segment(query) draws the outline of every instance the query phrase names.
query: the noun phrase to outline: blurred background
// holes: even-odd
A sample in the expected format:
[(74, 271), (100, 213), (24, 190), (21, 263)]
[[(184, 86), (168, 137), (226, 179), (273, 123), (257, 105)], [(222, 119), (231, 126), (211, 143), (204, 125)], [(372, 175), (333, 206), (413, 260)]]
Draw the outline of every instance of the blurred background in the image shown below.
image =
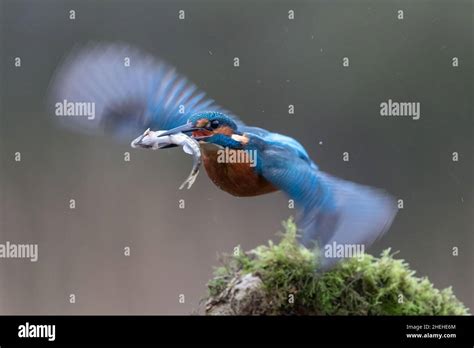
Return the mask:
[[(72, 133), (57, 127), (54, 115), (45, 108), (48, 84), (57, 65), (74, 45), (94, 41), (123, 41), (143, 49), (172, 64), (221, 105), (239, 115), (244, 122), (298, 138), (322, 170), (345, 179), (385, 189), (405, 202), (389, 232), (369, 252), (376, 254), (389, 246), (421, 276), (427, 276), (439, 288), (453, 286), (454, 294), (470, 308), (474, 308), (472, 105), (473, 89), (473, 60), (472, 1), (223, 1), (211, 0), (189, 1), (47, 1), (1, 0), (0, 232), (0, 243), (38, 243), (39, 261), (0, 259), (0, 314), (188, 314), (199, 309), (199, 300), (207, 294), (205, 285), (219, 261), (217, 255), (240, 245), (246, 250), (275, 239), (282, 220), (294, 214), (282, 192), (253, 198), (235, 198), (213, 186), (203, 170), (190, 191), (177, 190), (191, 168), (191, 159), (178, 148), (158, 152), (134, 150), (109, 138)], [(421, 102), (421, 119), (380, 117), (380, 103), (388, 100)], [(123, 161), (124, 151), (131, 151), (131, 162)], [(342, 161), (342, 152), (350, 152), (350, 162)], [(349, 57), (350, 67), (342, 67), (342, 57)], [(14, 152), (21, 152), (22, 162), (14, 162)], [(14, 66), (14, 57), (21, 57), (21, 69)], [(459, 57), (459, 67), (452, 68), (452, 57)], [(295, 105), (295, 115), (288, 115), (288, 104)], [(76, 199), (76, 210), (69, 209), (69, 199)], [(69, 20), (69, 10), (76, 10), (76, 20)], [(178, 20), (178, 10), (185, 10), (185, 20)], [(288, 20), (288, 10), (295, 10), (295, 20)], [(452, 152), (459, 152), (459, 162), (452, 162)], [(69, 294), (76, 294), (76, 304), (69, 304)], [(234, 57), (240, 58), (240, 68), (233, 67)], [(178, 200), (185, 199), (185, 209), (179, 209)], [(399, 21), (397, 10), (404, 10), (404, 19)], [(126, 247), (131, 247), (131, 256), (123, 256)], [(453, 247), (459, 247), (459, 256), (452, 256)], [(179, 294), (185, 294), (185, 303), (179, 303)]]

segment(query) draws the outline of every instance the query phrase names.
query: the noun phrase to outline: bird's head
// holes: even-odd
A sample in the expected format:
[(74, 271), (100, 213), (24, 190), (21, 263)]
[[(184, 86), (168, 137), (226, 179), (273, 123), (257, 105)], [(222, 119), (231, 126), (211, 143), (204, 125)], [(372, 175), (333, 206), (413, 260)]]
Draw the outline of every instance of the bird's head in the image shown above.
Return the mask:
[(192, 115), (186, 124), (167, 131), (161, 134), (159, 136), (174, 134), (179, 132), (186, 133), (190, 135), (201, 142), (206, 142), (213, 143), (224, 146), (228, 146), (237, 141), (242, 145), (246, 138), (237, 129), (237, 124), (232, 119), (232, 118), (222, 113), (213, 111), (208, 111), (206, 112), (200, 112)]
[(214, 134), (223, 134), (229, 136), (237, 132), (237, 125), (231, 118), (224, 114), (219, 112), (201, 112), (193, 115), (189, 118), (188, 122), (194, 129), (192, 133), (193, 137), (204, 137), (211, 136)]

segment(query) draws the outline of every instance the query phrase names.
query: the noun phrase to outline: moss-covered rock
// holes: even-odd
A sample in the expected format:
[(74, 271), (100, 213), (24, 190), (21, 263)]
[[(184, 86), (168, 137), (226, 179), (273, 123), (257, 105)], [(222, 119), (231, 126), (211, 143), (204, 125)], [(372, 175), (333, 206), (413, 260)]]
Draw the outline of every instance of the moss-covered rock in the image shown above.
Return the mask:
[(215, 270), (214, 278), (208, 283), (209, 296), (207, 299), (206, 314), (217, 314), (254, 315), (259, 314), (276, 315), (467, 315), (469, 310), (453, 295), (451, 288), (437, 290), (428, 279), (416, 277), (404, 260), (395, 259), (389, 249), (384, 251), (379, 258), (367, 254), (341, 262), (327, 273), (317, 273), (317, 250), (308, 250), (297, 242), (297, 230), (294, 221), (290, 219), (283, 224), (286, 230), (279, 244), (274, 244), (270, 241), (268, 246), (261, 246), (248, 252), (240, 252), (235, 255), (224, 255), (223, 265)]

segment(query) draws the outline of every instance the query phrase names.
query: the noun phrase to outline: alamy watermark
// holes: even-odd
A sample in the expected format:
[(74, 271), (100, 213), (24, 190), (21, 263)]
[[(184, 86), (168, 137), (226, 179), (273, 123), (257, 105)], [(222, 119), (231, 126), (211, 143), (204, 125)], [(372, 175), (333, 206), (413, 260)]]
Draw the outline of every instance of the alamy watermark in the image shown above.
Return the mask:
[(65, 99), (61, 102), (57, 102), (55, 105), (55, 112), (56, 116), (68, 116), (87, 117), (87, 119), (91, 120), (95, 119), (95, 102), (72, 102)]
[(26, 323), (18, 326), (18, 338), (45, 338), (49, 341), (55, 341), (56, 326), (53, 324), (31, 324), (27, 321)]
[(340, 244), (335, 241), (330, 244), (326, 244), (324, 247), (324, 256), (327, 258), (356, 258), (361, 259), (365, 252), (365, 244)]
[(421, 113), (420, 102), (402, 102), (392, 101), (390, 98), (389, 100), (380, 104), (380, 116), (405, 116), (410, 117), (414, 120), (420, 119)]
[(250, 167), (256, 167), (257, 163), (257, 151), (255, 150), (230, 149), (226, 147), (225, 149), (221, 149), (217, 151), (217, 156), (218, 154), (217, 161), (219, 163), (249, 163)]
[(38, 244), (17, 244), (7, 241), (0, 245), (0, 258), (21, 258), (30, 259), (31, 262), (36, 262), (38, 259)]

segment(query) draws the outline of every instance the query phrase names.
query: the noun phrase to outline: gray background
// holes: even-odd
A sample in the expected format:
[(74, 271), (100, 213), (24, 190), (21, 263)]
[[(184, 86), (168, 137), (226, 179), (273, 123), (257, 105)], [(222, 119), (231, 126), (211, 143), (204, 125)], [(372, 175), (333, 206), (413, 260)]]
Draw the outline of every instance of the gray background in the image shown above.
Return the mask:
[[(472, 57), (472, 1), (196, 1), (1, 1), (1, 171), (0, 242), (39, 243), (39, 261), (0, 259), (0, 314), (73, 314), (186, 314), (197, 308), (214, 265), (218, 265), (217, 253), (228, 251), (240, 243), (245, 250), (275, 238), (282, 220), (293, 214), (281, 192), (255, 198), (235, 198), (215, 188), (203, 171), (190, 192), (177, 189), (190, 170), (191, 160), (179, 149), (157, 152), (132, 150), (112, 139), (75, 134), (56, 127), (54, 116), (44, 111), (47, 86), (55, 67), (74, 44), (90, 41), (124, 41), (145, 49), (173, 64), (223, 106), (240, 115), (244, 122), (296, 137), (323, 170), (346, 179), (384, 188), (405, 201), (405, 209), (400, 211), (389, 233), (370, 251), (376, 253), (390, 246), (421, 275), (429, 277), (438, 288), (453, 286), (456, 295), (470, 307), (474, 308), (473, 254)], [(389, 100), (421, 102), (421, 120), (379, 117), (379, 103)], [(13, 68), (13, 58), (22, 57), (22, 69)], [(460, 68), (451, 68), (451, 57), (460, 57)], [(186, 21), (177, 21), (177, 11), (186, 10)], [(68, 209), (69, 198), (77, 199), (77, 210)], [(133, 248), (131, 257), (122, 256), (124, 245)], [(123, 162), (123, 152), (132, 151), (131, 163)], [(68, 20), (68, 9), (76, 9), (76, 21)], [(22, 163), (13, 162), (13, 153), (22, 152)], [(288, 9), (296, 10), (296, 20), (287, 20)], [(460, 162), (451, 162), (452, 151), (460, 152)], [(68, 294), (76, 293), (77, 304), (68, 304)], [(350, 57), (350, 68), (342, 68), (342, 57)], [(342, 162), (342, 152), (350, 151), (350, 163)], [(232, 66), (233, 57), (240, 57), (241, 66), (237, 69)], [(405, 20), (397, 20), (397, 9), (405, 10)], [(186, 199), (186, 209), (178, 210), (178, 199)], [(296, 114), (288, 116), (288, 104), (295, 104)], [(451, 255), (453, 246), (461, 248), (458, 258)], [(181, 292), (186, 295), (186, 304), (177, 303)]]

